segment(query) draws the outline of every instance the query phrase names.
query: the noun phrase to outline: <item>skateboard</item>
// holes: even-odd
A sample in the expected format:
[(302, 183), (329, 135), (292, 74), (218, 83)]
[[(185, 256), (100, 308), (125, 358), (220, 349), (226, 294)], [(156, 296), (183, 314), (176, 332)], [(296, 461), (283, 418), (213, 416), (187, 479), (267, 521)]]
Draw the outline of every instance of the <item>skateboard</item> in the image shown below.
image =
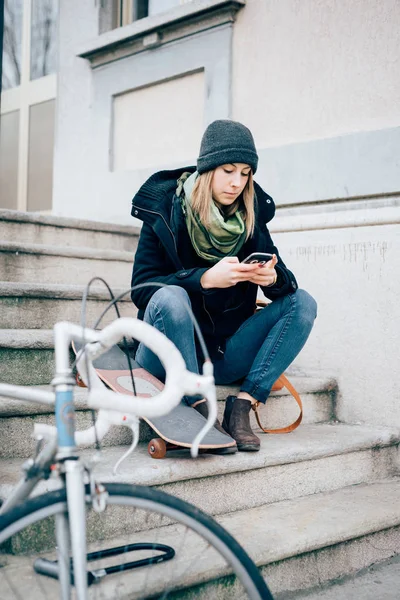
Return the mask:
[[(147, 448), (149, 455), (154, 458), (160, 459), (165, 457), (167, 452), (173, 450), (190, 449), (194, 438), (203, 427), (206, 419), (194, 409), (181, 402), (166, 415), (154, 418), (141, 417), (158, 436), (150, 441)], [(101, 380), (113, 391), (133, 395), (131, 375), (126, 354), (116, 344), (92, 363)], [(132, 370), (137, 395), (142, 397), (151, 398), (164, 388), (163, 383), (141, 367), (131, 358)], [(236, 452), (236, 443), (228, 434), (224, 434), (213, 427), (203, 439), (198, 451), (221, 454), (226, 454)], [(73, 342), (72, 347), (75, 354), (80, 350), (81, 344)], [(77, 373), (76, 380), (78, 385), (85, 388), (85, 385)]]

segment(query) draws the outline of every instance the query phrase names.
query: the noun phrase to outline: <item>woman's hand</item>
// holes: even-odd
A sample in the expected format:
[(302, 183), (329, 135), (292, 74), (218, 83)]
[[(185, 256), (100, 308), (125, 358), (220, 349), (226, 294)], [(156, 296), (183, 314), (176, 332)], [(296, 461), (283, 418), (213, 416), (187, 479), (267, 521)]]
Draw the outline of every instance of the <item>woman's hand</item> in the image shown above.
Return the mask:
[(257, 285), (267, 287), (272, 285), (276, 282), (277, 274), (275, 268), (276, 263), (277, 265), (277, 258), (275, 254), (274, 254), (272, 259), (263, 266), (258, 266), (257, 270), (248, 278), (249, 281)]
[(212, 267), (205, 272), (201, 278), (200, 283), (204, 289), (219, 288), (227, 288), (233, 286), (242, 281), (253, 281), (252, 277), (261, 270), (258, 264), (248, 264), (240, 263), (237, 257), (225, 257)]

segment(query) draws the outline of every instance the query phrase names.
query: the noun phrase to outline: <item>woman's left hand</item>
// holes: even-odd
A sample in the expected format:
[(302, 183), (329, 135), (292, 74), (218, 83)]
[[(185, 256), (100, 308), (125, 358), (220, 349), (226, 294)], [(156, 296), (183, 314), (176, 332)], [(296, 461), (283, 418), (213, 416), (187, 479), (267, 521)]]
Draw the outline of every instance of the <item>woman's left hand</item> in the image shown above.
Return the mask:
[(267, 287), (272, 285), (276, 282), (277, 276), (275, 265), (278, 263), (276, 255), (274, 254), (272, 259), (264, 265), (260, 265), (258, 269), (252, 274), (248, 277), (248, 281), (260, 286), (265, 286)]

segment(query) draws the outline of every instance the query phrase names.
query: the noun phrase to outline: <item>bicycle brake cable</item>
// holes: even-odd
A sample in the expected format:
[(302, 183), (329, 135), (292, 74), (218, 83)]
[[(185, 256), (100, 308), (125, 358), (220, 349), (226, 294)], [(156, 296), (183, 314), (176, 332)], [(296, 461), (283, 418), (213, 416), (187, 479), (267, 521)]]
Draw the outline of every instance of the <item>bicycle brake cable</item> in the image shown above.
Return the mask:
[[(91, 285), (96, 281), (102, 282), (106, 287), (112, 300), (116, 300), (111, 288), (107, 282), (103, 278), (96, 276), (91, 279), (86, 286), (84, 292), (82, 299), (81, 316), (81, 326), (83, 330), (83, 348), (86, 344), (85, 338), (86, 318), (86, 309), (89, 292)], [(95, 442), (96, 450), (100, 452), (100, 444), (98, 439), (96, 426), (95, 411), (91, 409), (92, 422), (95, 434)], [(88, 366), (88, 357), (86, 353), (84, 353), (87, 375), (88, 387), (89, 393), (91, 388), (89, 367)], [(120, 313), (116, 302), (114, 305), (118, 318), (120, 318)], [(136, 394), (135, 386), (131, 368), (131, 376), (134, 393)], [(94, 329), (97, 327), (101, 319), (98, 319), (93, 328)], [(72, 366), (75, 367), (78, 357), (78, 353)], [(125, 347), (127, 346), (126, 339), (124, 338)], [(130, 361), (128, 356), (129, 367), (131, 367)]]

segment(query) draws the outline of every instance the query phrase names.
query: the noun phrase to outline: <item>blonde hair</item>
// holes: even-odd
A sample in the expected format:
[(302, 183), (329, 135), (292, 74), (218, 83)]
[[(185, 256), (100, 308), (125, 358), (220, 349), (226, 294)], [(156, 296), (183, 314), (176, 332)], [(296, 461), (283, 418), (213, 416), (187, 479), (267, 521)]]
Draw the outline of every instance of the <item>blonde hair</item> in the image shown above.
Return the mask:
[[(192, 190), (191, 201), (191, 206), (193, 211), (198, 214), (200, 220), (205, 227), (210, 226), (210, 216), (211, 212), (210, 207), (213, 200), (212, 193), (212, 182), (214, 174), (214, 169), (199, 175)], [(232, 215), (240, 208), (242, 211), (242, 216), (246, 226), (246, 240), (253, 234), (255, 225), (255, 197), (253, 177), (252, 171), (250, 171), (246, 185), (241, 195), (235, 201), (232, 205), (226, 208), (225, 213), (228, 216)]]

